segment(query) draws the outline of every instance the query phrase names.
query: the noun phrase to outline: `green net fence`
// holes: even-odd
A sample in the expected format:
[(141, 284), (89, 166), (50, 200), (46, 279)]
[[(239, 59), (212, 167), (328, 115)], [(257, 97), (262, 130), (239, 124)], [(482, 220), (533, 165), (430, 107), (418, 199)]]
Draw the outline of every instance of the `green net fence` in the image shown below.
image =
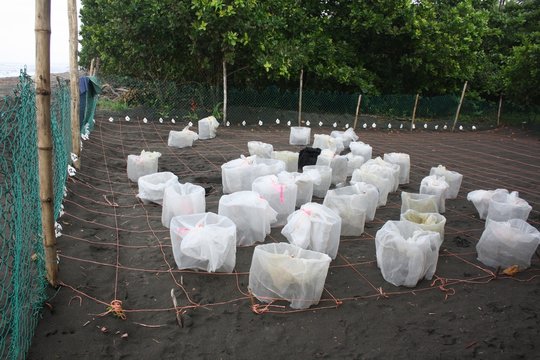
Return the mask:
[[(0, 359), (20, 359), (25, 357), (45, 299), (46, 282), (40, 211), (35, 90), (35, 84), (29, 76), (22, 72), (18, 84), (11, 95), (0, 99), (0, 302)], [(53, 168), (55, 202), (54, 206), (56, 219), (60, 216), (71, 146), (70, 96), (68, 84), (60, 80), (53, 88), (51, 103), (51, 123), (54, 152)]]
[[(108, 114), (125, 115), (137, 118), (153, 118), (195, 120), (212, 114), (220, 119), (223, 107), (223, 89), (218, 86), (211, 86), (195, 83), (178, 84), (165, 81), (147, 81), (123, 77), (111, 77), (104, 81), (104, 93), (100, 100), (100, 108)], [(409, 129), (413, 114), (416, 95), (362, 95), (359, 108), (359, 119), (355, 116), (360, 94), (314, 91), (304, 87), (302, 94), (302, 110), (301, 119), (314, 125), (329, 126), (333, 124), (342, 127), (349, 123), (351, 127), (356, 119), (359, 127), (377, 122), (385, 126), (391, 122), (402, 122)], [(299, 91), (283, 90), (274, 85), (262, 89), (230, 87), (227, 92), (227, 119), (232, 125), (243, 123), (253, 125), (262, 121), (266, 124), (273, 123), (279, 118), (297, 125), (299, 105)], [(504, 100), (499, 114), (499, 103), (496, 99), (489, 101), (473, 96), (472, 92), (466, 95), (460, 111), (459, 123), (490, 127), (502, 124), (523, 124), (540, 123), (540, 106), (517, 106)], [(447, 124), (450, 128), (453, 123), (460, 100), (460, 94), (435, 96), (420, 96), (416, 107), (415, 122)]]

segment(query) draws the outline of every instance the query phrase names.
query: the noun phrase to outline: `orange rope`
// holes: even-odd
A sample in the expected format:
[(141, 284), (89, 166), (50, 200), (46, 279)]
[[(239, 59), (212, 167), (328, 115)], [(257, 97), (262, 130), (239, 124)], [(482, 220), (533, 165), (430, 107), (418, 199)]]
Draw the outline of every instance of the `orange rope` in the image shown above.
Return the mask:
[(126, 315), (122, 307), (122, 301), (116, 299), (112, 301), (111, 302), (107, 308), (107, 311), (97, 315), (100, 316), (104, 316), (110, 313), (111, 313), (115, 316), (123, 320), (126, 320)]
[[(447, 288), (448, 283), (447, 279), (434, 275), (435, 276), (435, 280), (431, 283), (431, 287), (436, 286), (442, 291), (445, 293), (445, 302), (448, 298), (448, 297), (453, 295), (456, 293), (454, 288)], [(440, 285), (437, 286), (436, 284), (439, 283), (440, 281)]]

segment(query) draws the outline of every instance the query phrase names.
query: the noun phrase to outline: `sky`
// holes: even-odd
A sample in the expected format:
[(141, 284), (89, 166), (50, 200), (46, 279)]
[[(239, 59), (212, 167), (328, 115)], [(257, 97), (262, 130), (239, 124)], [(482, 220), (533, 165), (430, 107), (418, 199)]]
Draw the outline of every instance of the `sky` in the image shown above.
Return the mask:
[[(1, 0), (0, 5), (0, 64), (9, 64), (26, 65), (33, 68), (35, 63), (35, 0)], [(64, 66), (69, 67), (69, 34), (67, 8), (67, 0), (51, 0), (51, 71), (54, 66)], [(77, 9), (80, 10), (80, 0), (77, 0)]]

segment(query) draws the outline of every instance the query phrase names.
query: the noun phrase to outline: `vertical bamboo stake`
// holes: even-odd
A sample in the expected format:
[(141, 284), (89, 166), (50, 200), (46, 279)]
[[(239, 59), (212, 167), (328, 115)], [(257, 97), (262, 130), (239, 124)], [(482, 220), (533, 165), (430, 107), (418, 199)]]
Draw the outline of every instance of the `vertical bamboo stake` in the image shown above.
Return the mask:
[(417, 106), (419, 98), (419, 93), (417, 93), (416, 96), (414, 105), (412, 114), (411, 127), (411, 131), (413, 131), (416, 114)]
[(362, 96), (362, 94), (360, 94), (358, 98), (358, 99), (355, 116), (355, 120), (353, 125), (353, 129), (356, 130), (357, 122), (359, 118), (360, 112), (360, 108)]
[(40, 191), (42, 226), (45, 256), (46, 276), (51, 285), (56, 286), (58, 267), (57, 263), (54, 210), (53, 175), (52, 169), (53, 157), (53, 148), (50, 111), (51, 106), (50, 65), (50, 36), (51, 32), (50, 21), (51, 0), (35, 0), (35, 7), (36, 66), (36, 116), (38, 135), (38, 147)]
[(223, 60), (223, 108), (223, 123), (226, 123), (227, 119), (227, 77), (226, 62), (227, 61)]
[(460, 100), (456, 113), (452, 129), (452, 133), (455, 129), (456, 123), (457, 123), (460, 111), (465, 94), (468, 82), (469, 81), (465, 81), (462, 92)]
[(77, 156), (77, 160), (72, 163), (76, 169), (80, 169), (80, 120), (79, 116), (80, 108), (79, 80), (78, 67), (78, 36), (77, 13), (77, 7), (76, 0), (68, 0), (69, 37), (70, 63), (70, 81), (71, 103), (71, 135), (72, 147), (71, 152)]
[(500, 124), (500, 119), (502, 103), (503, 98), (502, 93), (500, 95), (498, 107), (497, 118), (497, 128)]
[(303, 69), (301, 69), (300, 78), (299, 96), (298, 115), (298, 126), (301, 126), (301, 122), (302, 104), (302, 100), (303, 82)]

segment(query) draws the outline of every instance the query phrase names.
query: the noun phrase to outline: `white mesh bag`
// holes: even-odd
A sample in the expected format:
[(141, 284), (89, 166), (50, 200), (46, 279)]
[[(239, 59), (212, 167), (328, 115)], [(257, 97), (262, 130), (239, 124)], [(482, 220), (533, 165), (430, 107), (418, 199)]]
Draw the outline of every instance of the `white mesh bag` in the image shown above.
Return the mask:
[(453, 171), (447, 170), (445, 166), (439, 165), (436, 167), (432, 167), (430, 171), (430, 175), (435, 175), (444, 177), (449, 186), (448, 190), (446, 194), (446, 199), (453, 199), (457, 198), (459, 192), (463, 177), (463, 175), (457, 172)]
[(134, 182), (137, 182), (140, 177), (146, 175), (158, 172), (158, 160), (162, 153), (156, 152), (149, 152), (142, 150), (140, 155), (128, 155), (127, 162), (127, 174), (129, 179)]
[(347, 186), (328, 191), (323, 201), (323, 205), (335, 211), (342, 218), (341, 233), (342, 236), (359, 236), (363, 233), (365, 224), (368, 201), (367, 195), (359, 193), (357, 188), (354, 186)]
[(350, 128), (345, 131), (343, 131), (335, 130), (331, 132), (330, 136), (336, 138), (340, 138), (345, 148), (349, 148), (349, 144), (354, 141), (356, 141), (360, 138), (355, 133), (353, 128)]
[(350, 152), (345, 155), (347, 159), (348, 163), (347, 164), (347, 176), (352, 176), (352, 174), (355, 170), (360, 168), (365, 162), (365, 160), (363, 156), (358, 155), (354, 155), (354, 154)]
[(319, 303), (331, 260), (328, 255), (318, 252), (303, 249), (297, 246), (287, 243), (274, 243), (255, 246), (249, 276), (249, 287), (254, 296), (260, 301), (268, 303), (280, 299), (288, 300), (292, 309), (305, 309)]
[(410, 164), (410, 158), (409, 154), (403, 153), (391, 152), (393, 153), (385, 153), (383, 157), (384, 161), (394, 164), (399, 165), (399, 184), (409, 184)]
[(374, 166), (366, 167), (363, 166), (359, 169), (354, 170), (350, 182), (352, 184), (362, 182), (374, 185), (378, 191), (378, 206), (382, 206), (386, 205), (387, 199), (389, 193), (393, 187), (393, 178), (388, 175), (388, 171), (382, 167), (378, 166)]
[(165, 188), (178, 182), (178, 177), (171, 172), (158, 172), (155, 173), (139, 177), (138, 182), (138, 193), (137, 197), (141, 199), (144, 203), (153, 202), (162, 205), (163, 201), (164, 192)]
[(238, 191), (250, 191), (255, 178), (266, 175), (275, 174), (285, 170), (285, 164), (282, 160), (260, 158), (256, 156), (251, 156), (247, 157), (241, 156), (240, 158), (229, 161), (221, 166), (223, 191), (224, 194), (232, 193)]
[(480, 219), (486, 219), (489, 207), (489, 203), (491, 198), (495, 192), (503, 192), (508, 194), (508, 190), (504, 189), (498, 189), (496, 190), (476, 190), (472, 191), (467, 194), (467, 200), (472, 202), (478, 212)]
[(247, 144), (249, 153), (251, 156), (255, 155), (261, 158), (267, 158), (267, 159), (271, 158), (271, 157), (273, 150), (273, 145), (259, 141), (249, 141)]
[(339, 245), (341, 230), (341, 219), (339, 215), (327, 207), (317, 203), (308, 203), (303, 205), (300, 209), (292, 213), (288, 218), (287, 223), (283, 228), (281, 232), (287, 239), (290, 243), (298, 246), (304, 249), (316, 251), (327, 254), (333, 259), (336, 257)]
[(200, 140), (204, 140), (211, 139), (216, 137), (217, 128), (219, 127), (219, 123), (214, 116), (209, 116), (198, 121), (198, 135)]
[(186, 126), (182, 131), (178, 131), (170, 130), (168, 138), (168, 146), (172, 147), (183, 148), (192, 146), (194, 141), (198, 139), (198, 135), (196, 132), (189, 130), (189, 126)]
[(486, 219), (497, 221), (506, 221), (512, 219), (520, 219), (526, 222), (532, 208), (527, 202), (526, 200), (520, 198), (518, 192), (514, 191), (510, 193), (499, 191), (495, 191), (489, 202), (488, 210)]
[(438, 201), (438, 197), (435, 195), (412, 193), (402, 191), (401, 196), (401, 213), (405, 213), (407, 210), (411, 209), (421, 213), (428, 213), (439, 212)]
[(288, 181), (288, 179), (281, 179), (282, 181), (275, 175), (265, 175), (255, 179), (252, 185), (252, 190), (260, 194), (263, 198), (267, 200), (270, 205), (277, 213), (277, 221), (271, 225), (274, 227), (281, 226), (285, 224), (289, 215), (295, 210), (297, 191), (297, 185), (292, 181)]
[(419, 193), (433, 195), (437, 196), (437, 202), (439, 213), (445, 213), (445, 204), (446, 194), (449, 188), (449, 186), (444, 177), (433, 175), (422, 178)]
[(384, 173), (393, 180), (392, 187), (390, 192), (394, 192), (398, 189), (399, 185), (400, 165), (391, 163), (384, 160), (380, 157), (375, 157), (377, 158), (367, 160), (362, 166), (367, 168), (370, 167), (376, 168), (378, 172)]
[(314, 170), (318, 171), (321, 180), (319, 184), (314, 183), (313, 191), (313, 195), (320, 198), (324, 198), (327, 192), (330, 187), (332, 178), (332, 168), (328, 166), (314, 165), (307, 165), (303, 167), (303, 172)]
[(312, 146), (314, 148), (319, 148), (322, 150), (327, 149), (331, 150), (335, 154), (340, 154), (344, 149), (343, 141), (339, 138), (334, 138), (329, 135), (323, 134), (314, 134), (314, 140)]
[(235, 223), (237, 232), (236, 239), (236, 246), (250, 246), (257, 242), (263, 242), (271, 230), (271, 224), (276, 221), (277, 212), (269, 205), (268, 201), (262, 198), (258, 193), (251, 191), (240, 191), (228, 195), (224, 195), (220, 198), (218, 208), (218, 214), (226, 217), (230, 219)]
[(174, 216), (200, 213), (204, 213), (206, 208), (205, 199), (205, 191), (203, 187), (189, 183), (182, 184), (177, 182), (165, 188), (163, 197), (162, 220), (163, 226), (169, 228), (170, 221)]
[(348, 145), (350, 149), (352, 154), (362, 156), (365, 160), (366, 161), (372, 158), (372, 147), (368, 144), (367, 144), (360, 141), (356, 142), (352, 142)]
[(440, 239), (441, 243), (438, 245), (440, 246), (444, 240), (444, 229), (446, 222), (446, 218), (442, 215), (438, 213), (422, 213), (414, 210), (410, 209), (400, 215), (400, 221), (408, 221), (414, 223), (419, 226), (422, 230), (438, 232), (440, 235)]
[(285, 170), (289, 172), (297, 172), (298, 170), (299, 154), (298, 152), (286, 151), (273, 151), (270, 158), (283, 161), (286, 165), (286, 166)]
[(230, 272), (234, 269), (236, 258), (236, 226), (229, 218), (212, 213), (200, 213), (202, 214), (184, 215), (174, 217), (171, 221), (170, 233), (174, 259), (179, 269), (199, 269), (211, 272)]
[(353, 185), (356, 189), (357, 193), (360, 194), (365, 195), (366, 207), (366, 221), (373, 221), (375, 216), (376, 210), (378, 205), (379, 193), (377, 187), (371, 184), (363, 182), (357, 182)]
[(348, 163), (346, 155), (336, 155), (330, 150), (326, 149), (321, 151), (321, 154), (317, 158), (316, 165), (325, 166), (330, 166), (332, 170), (331, 184), (335, 185), (346, 182), (347, 176), (347, 167)]
[(290, 131), (289, 144), (292, 145), (308, 145), (310, 142), (311, 130), (312, 129), (308, 127), (304, 127), (292, 126), (291, 128), (290, 126)]
[(422, 230), (418, 225), (407, 221), (387, 221), (383, 226), (376, 234), (375, 240), (377, 264), (381, 271), (383, 278), (388, 282), (396, 286), (401, 286), (414, 287), (423, 278), (430, 280), (435, 272), (438, 260), (440, 239), (440, 234), (436, 232)]
[(314, 170), (307, 170), (302, 173), (294, 172), (282, 172), (277, 175), (280, 181), (280, 182), (293, 181), (297, 186), (296, 208), (303, 205), (312, 201), (313, 194), (314, 184), (320, 184), (321, 180), (321, 177), (318, 171)]
[(490, 220), (486, 220), (486, 227), (476, 247), (479, 261), (486, 265), (494, 268), (501, 267), (505, 268), (516, 264), (520, 270), (527, 269), (530, 265), (531, 259), (540, 243), (540, 232), (535, 228), (526, 222), (520, 219), (512, 219), (510, 220), (501, 222)]

